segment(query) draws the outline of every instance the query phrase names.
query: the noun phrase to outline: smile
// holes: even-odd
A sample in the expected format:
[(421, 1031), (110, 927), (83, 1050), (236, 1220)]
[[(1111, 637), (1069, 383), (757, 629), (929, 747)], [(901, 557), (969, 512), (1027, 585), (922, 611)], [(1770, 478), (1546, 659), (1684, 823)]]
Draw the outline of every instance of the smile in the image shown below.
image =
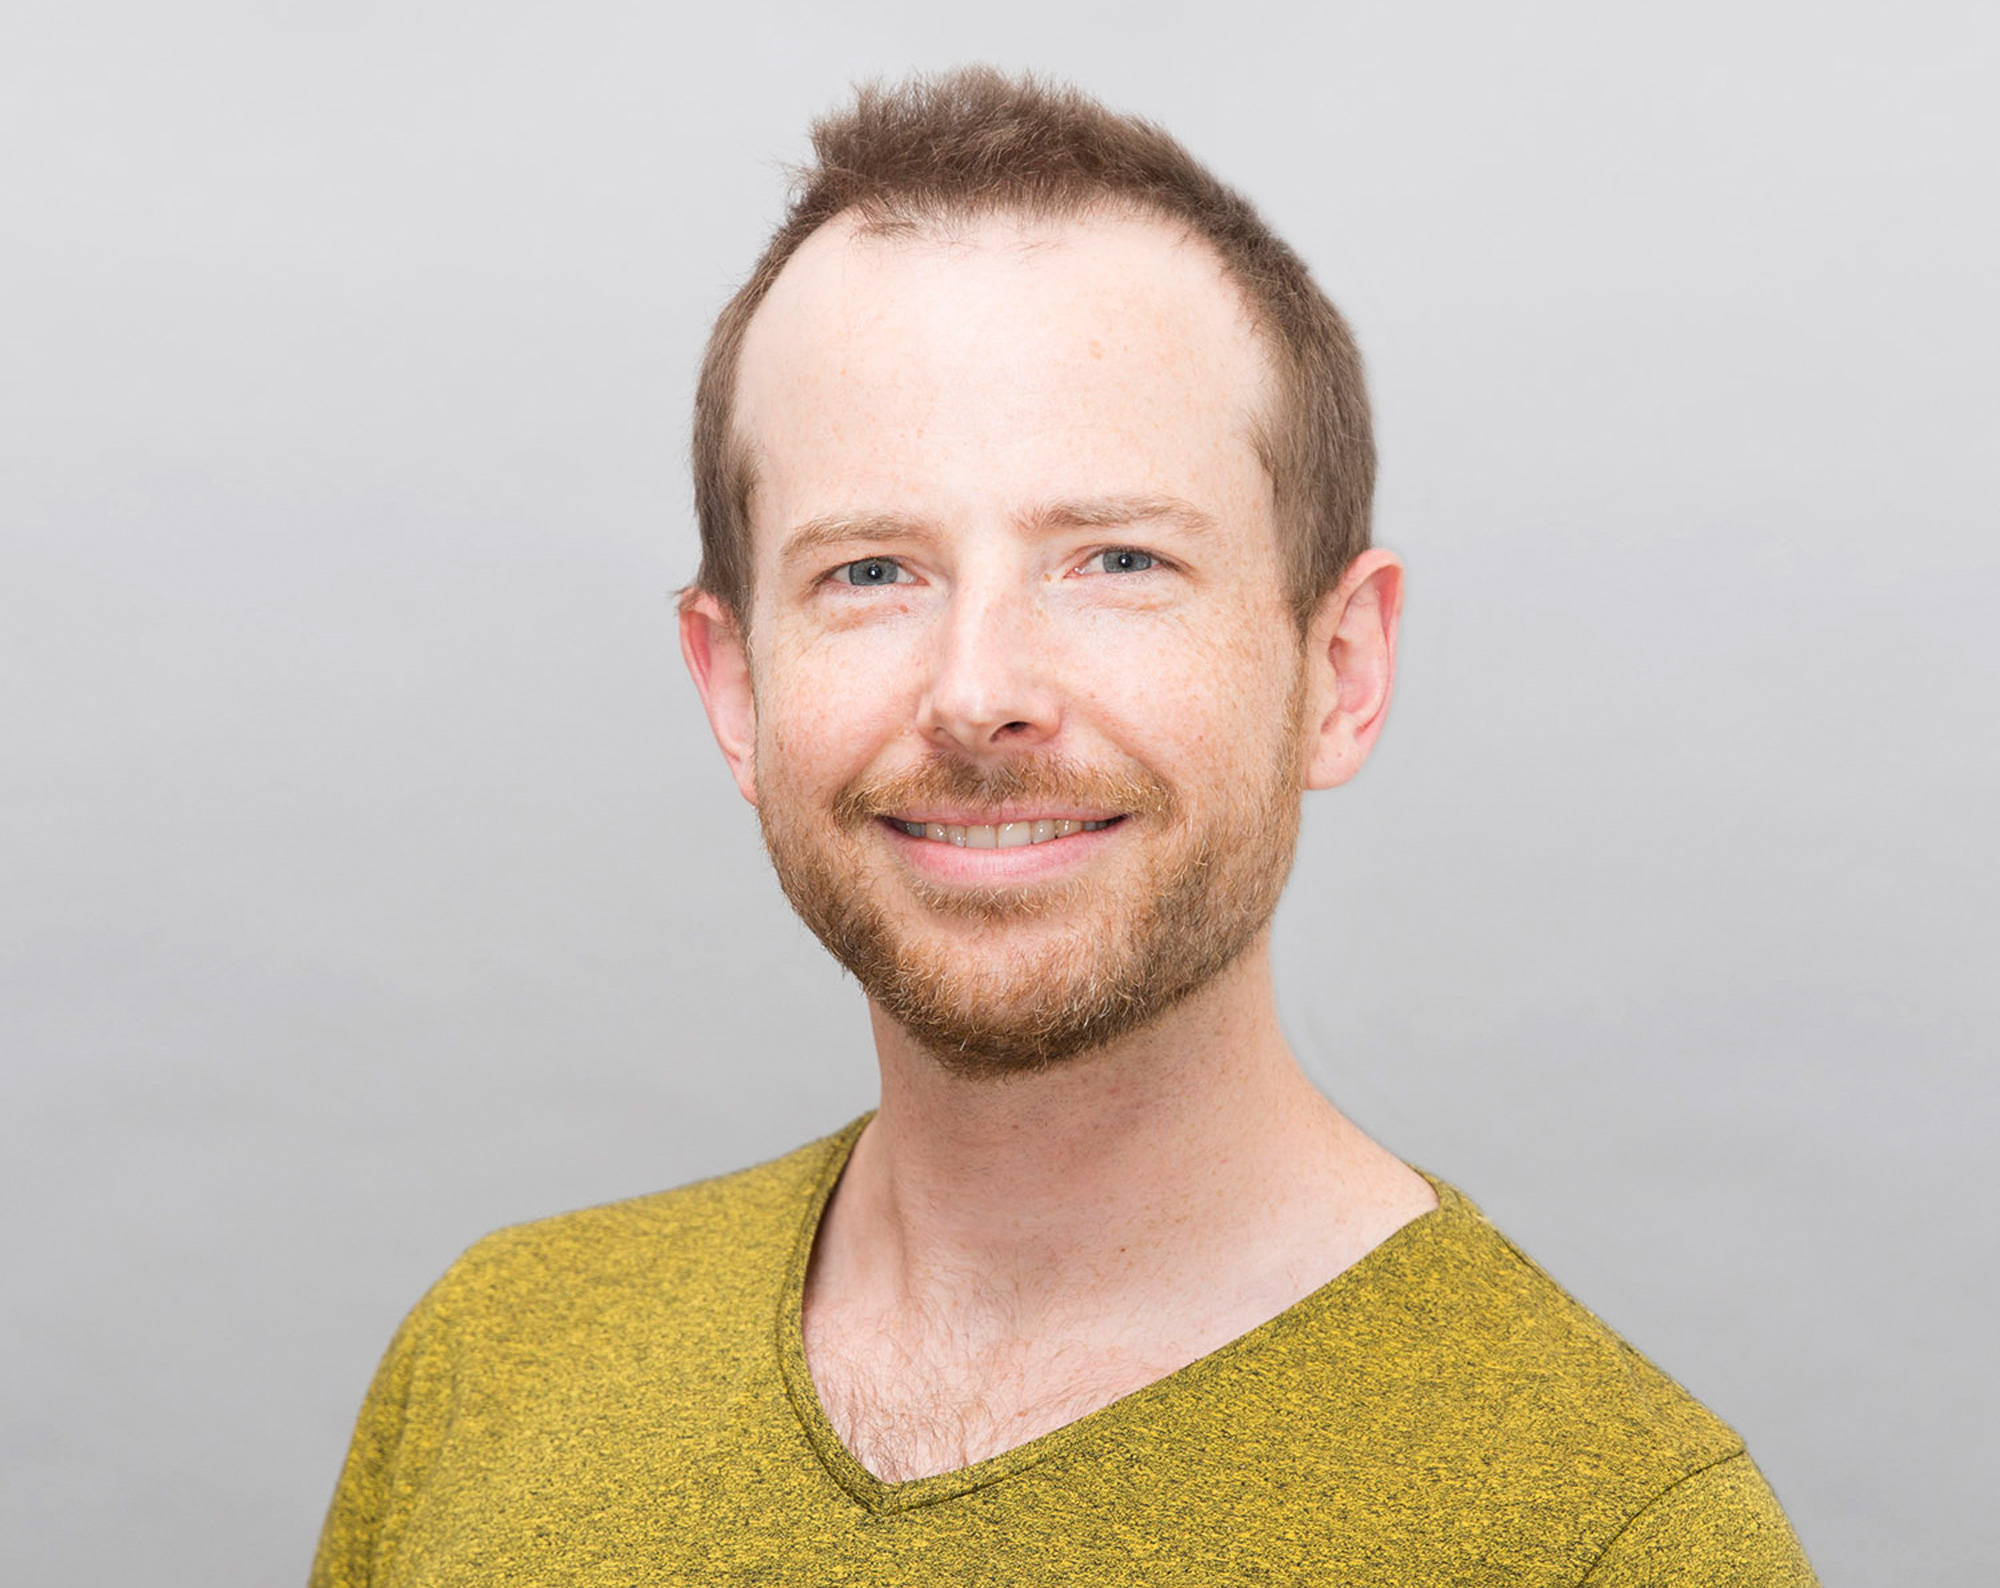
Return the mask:
[(1078, 833), (1107, 829), (1124, 819), (1120, 816), (1101, 820), (1088, 820), (1061, 818), (1011, 821), (992, 824), (962, 824), (910, 821), (892, 817), (884, 818), (889, 824), (911, 837), (963, 848), (986, 849), (1020, 847), (1048, 842)]

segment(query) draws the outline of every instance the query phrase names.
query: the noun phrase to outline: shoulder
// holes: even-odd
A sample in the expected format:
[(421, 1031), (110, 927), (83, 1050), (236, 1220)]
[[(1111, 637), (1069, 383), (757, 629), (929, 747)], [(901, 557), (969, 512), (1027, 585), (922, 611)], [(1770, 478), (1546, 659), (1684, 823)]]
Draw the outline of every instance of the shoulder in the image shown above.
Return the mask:
[(1585, 1581), (1589, 1588), (1813, 1588), (1818, 1579), (1774, 1495), (1747, 1454), (1740, 1453), (1703, 1468), (1672, 1486), (1633, 1518), (1602, 1551)]
[(1733, 1429), (1571, 1295), (1450, 1186), (1434, 1181), (1440, 1207), (1403, 1227), (1328, 1289), (1294, 1346), (1317, 1393), (1329, 1472), (1343, 1476), (1361, 1451), (1379, 1511), (1416, 1540), (1461, 1534), (1469, 1551), (1499, 1571), (1541, 1561), (1559, 1569), (1559, 1580), (1581, 1581), (1603, 1558), (1610, 1583), (1627, 1557), (1653, 1559), (1697, 1538), (1736, 1549), (1760, 1538), (1795, 1551), (1796, 1544)]
[(1487, 1402), (1499, 1431), (1530, 1446), (1546, 1443), (1649, 1474), (1662, 1488), (1742, 1450), (1742, 1441), (1730, 1427), (1574, 1297), (1451, 1186), (1439, 1185), (1440, 1209), (1423, 1261), (1413, 1269), (1415, 1303), (1438, 1325), (1437, 1350), (1454, 1357), (1466, 1395)]
[(470, 1246), (408, 1314), (380, 1364), (363, 1407), (321, 1542), (312, 1581), (324, 1585), (371, 1582), (422, 1508), (412, 1501), (462, 1481), (473, 1487), (533, 1468), (537, 1482), (547, 1481), (542, 1458), (565, 1447), (577, 1426), (608, 1428), (641, 1403), (652, 1417), (687, 1423), (736, 1374), (755, 1364), (808, 1212), (859, 1129), (857, 1125), (757, 1167), (680, 1188), (502, 1229)]
[(420, 1305), (418, 1313), (455, 1330), (482, 1325), (505, 1328), (509, 1322), (599, 1315), (635, 1293), (654, 1306), (696, 1296), (711, 1304), (738, 1288), (766, 1288), (783, 1274), (807, 1211), (855, 1133), (859, 1123), (762, 1164), (688, 1185), (502, 1228), (474, 1243), (452, 1264)]

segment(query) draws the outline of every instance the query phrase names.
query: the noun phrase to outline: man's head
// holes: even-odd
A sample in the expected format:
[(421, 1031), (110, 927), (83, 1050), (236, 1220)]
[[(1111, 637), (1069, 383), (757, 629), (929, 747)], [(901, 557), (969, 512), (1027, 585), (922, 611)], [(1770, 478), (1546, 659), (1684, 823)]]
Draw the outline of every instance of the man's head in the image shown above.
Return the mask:
[(948, 235), (954, 227), (999, 213), (1050, 220), (1144, 214), (1207, 244), (1238, 291), (1271, 359), (1272, 381), (1266, 406), (1256, 417), (1256, 444), (1274, 493), (1292, 611), (1299, 626), (1368, 542), (1375, 459), (1368, 403), (1357, 349), (1347, 325), (1293, 250), (1271, 232), (1247, 201), (1219, 181), (1158, 126), (1113, 112), (1077, 91), (972, 68), (890, 89), (863, 88), (849, 111), (816, 122), (812, 138), (818, 162), (804, 171), (786, 219), (714, 326), (699, 377), (692, 457), (703, 561), (695, 584), (740, 616), (747, 614), (755, 566), (749, 552), (750, 503), (758, 480), (758, 457), (736, 425), (736, 384), (743, 339), (756, 312), (795, 252), (836, 216), (878, 234)]
[[(742, 475), (732, 592), (698, 586), (683, 605), (683, 642), (726, 756), (759, 815), (782, 883), (805, 919), (892, 1018), (934, 1054), (981, 1073), (1045, 1066), (1140, 1028), (1212, 981), (1266, 928), (1291, 860), (1302, 786), (1341, 781), (1365, 755), (1385, 703), (1399, 585), (1393, 558), (1366, 552), (1303, 608), (1270, 447), (1288, 378), (1256, 303), (1216, 246), (1154, 205), (1108, 201), (982, 205), (896, 217), (866, 204), (837, 210), (795, 241), (730, 339), (718, 456)], [(1007, 94), (1083, 122), (1112, 120), (1094, 107), (983, 77), (917, 95), (928, 117), (955, 91), (984, 113)], [(874, 96), (862, 113), (894, 128), (896, 99)]]

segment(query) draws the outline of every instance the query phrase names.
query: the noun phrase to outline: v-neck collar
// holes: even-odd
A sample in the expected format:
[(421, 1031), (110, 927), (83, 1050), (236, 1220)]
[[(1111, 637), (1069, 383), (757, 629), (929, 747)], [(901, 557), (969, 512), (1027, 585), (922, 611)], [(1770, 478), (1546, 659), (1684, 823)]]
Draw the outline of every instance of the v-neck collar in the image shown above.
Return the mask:
[(1008, 1478), (1127, 1421), (1160, 1400), (1179, 1394), (1317, 1321), (1335, 1294), (1357, 1286), (1403, 1249), (1476, 1212), (1453, 1187), (1417, 1169), (1438, 1195), (1438, 1207), (1407, 1222), (1345, 1269), (1283, 1311), (1183, 1367), (1025, 1443), (955, 1470), (897, 1482), (885, 1481), (869, 1471), (849, 1451), (827, 1417), (808, 1367), (803, 1336), (803, 1292), (813, 1247), (827, 1204), (872, 1112), (857, 1119), (832, 1138), (796, 1238), (781, 1288), (775, 1332), (779, 1370), (790, 1402), (806, 1436), (831, 1478), (857, 1503), (875, 1514), (908, 1511), (947, 1501)]

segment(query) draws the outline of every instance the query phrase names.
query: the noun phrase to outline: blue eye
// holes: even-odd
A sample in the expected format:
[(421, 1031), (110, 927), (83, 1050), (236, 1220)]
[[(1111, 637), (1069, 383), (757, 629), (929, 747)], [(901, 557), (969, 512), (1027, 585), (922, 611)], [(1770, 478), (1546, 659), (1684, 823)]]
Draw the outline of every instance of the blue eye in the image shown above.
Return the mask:
[(836, 575), (841, 581), (857, 586), (878, 586), (899, 583), (905, 571), (898, 562), (884, 558), (868, 558), (849, 563), (836, 570)]
[(1156, 560), (1152, 554), (1131, 548), (1114, 548), (1093, 555), (1092, 562), (1101, 562), (1104, 571), (1111, 573), (1133, 573), (1145, 571), (1155, 566)]

